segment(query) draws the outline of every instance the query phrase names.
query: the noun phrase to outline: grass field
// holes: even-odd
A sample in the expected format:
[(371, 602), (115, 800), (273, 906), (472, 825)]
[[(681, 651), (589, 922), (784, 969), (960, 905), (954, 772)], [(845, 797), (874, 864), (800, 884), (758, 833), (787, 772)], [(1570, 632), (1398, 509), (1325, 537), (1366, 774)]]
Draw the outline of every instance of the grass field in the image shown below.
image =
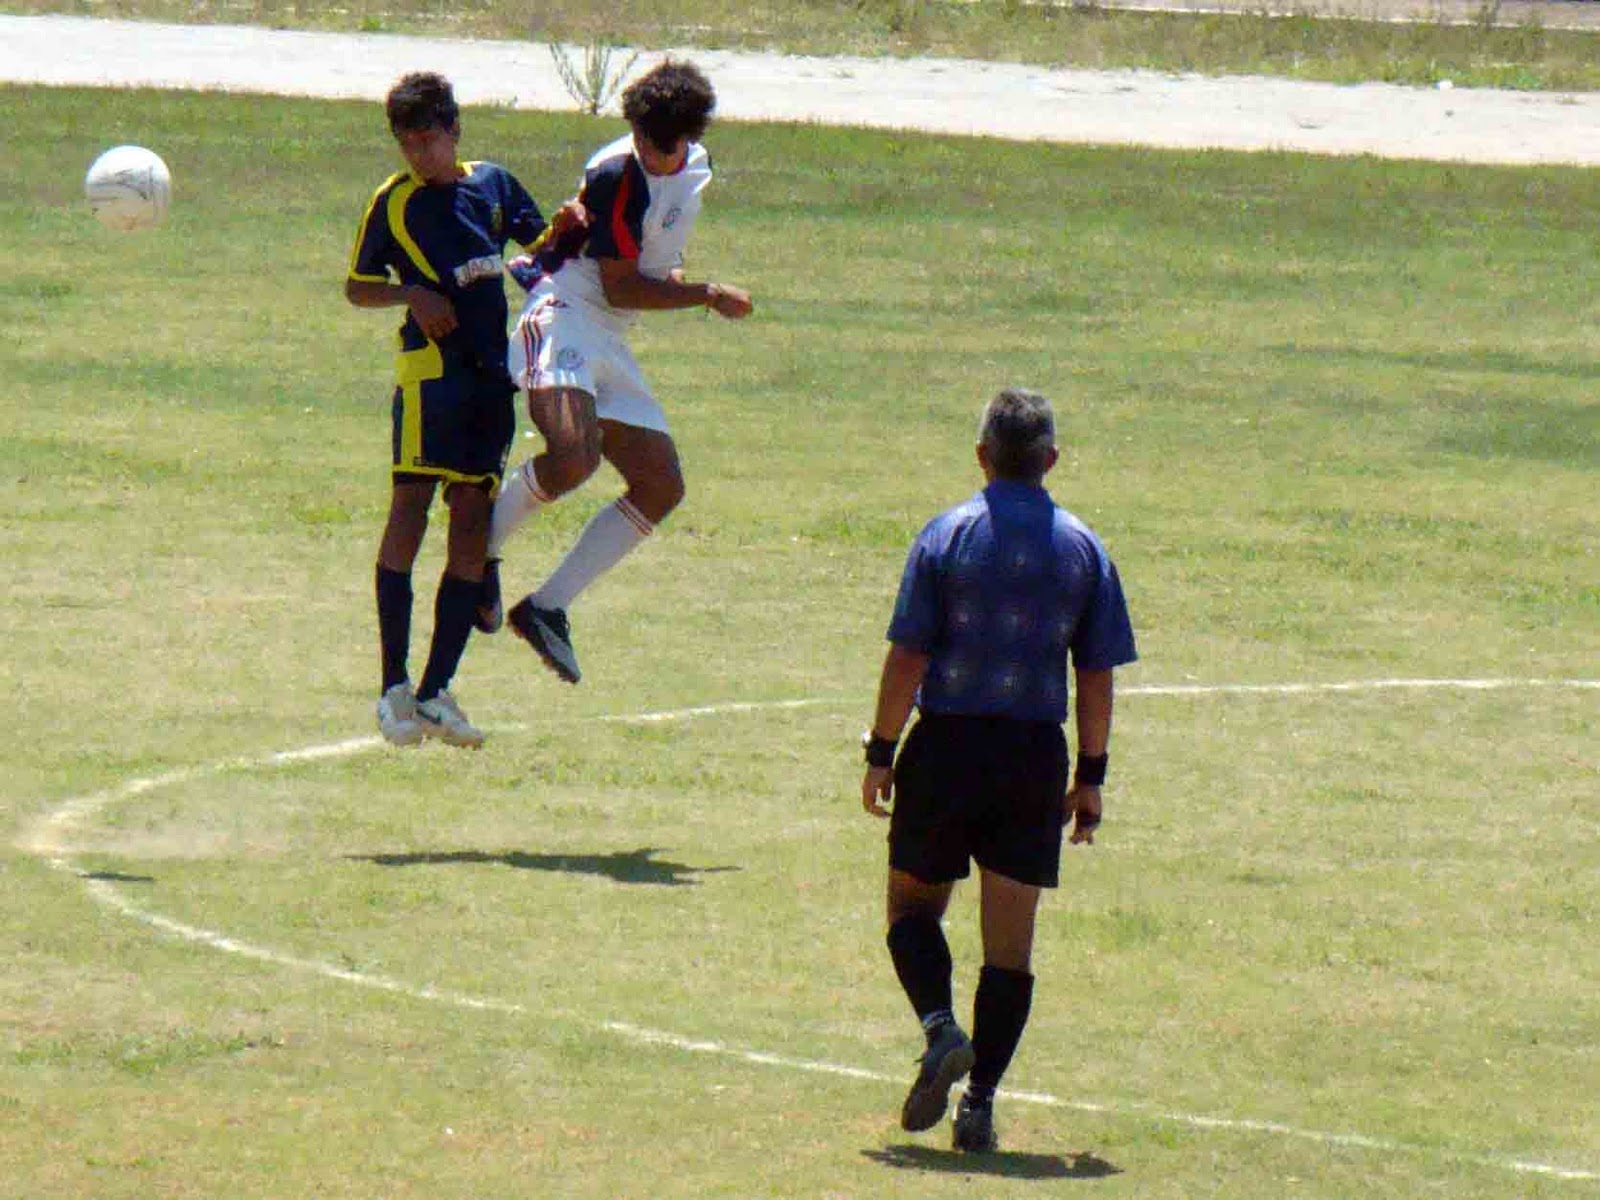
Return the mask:
[[(791, 127), (724, 127), (692, 270), (749, 285), (760, 308), (743, 326), (679, 314), (646, 321), (636, 342), (676, 423), (691, 489), (682, 513), (574, 609), (585, 683), (564, 690), (508, 635), (472, 644), (456, 692), (492, 735), (481, 754), (375, 746), (371, 566), (386, 497), (390, 315), (350, 310), (339, 289), (361, 205), (394, 163), (376, 105), (0, 88), (11, 186), (0, 193), (0, 311), (6, 330), (3, 634), (14, 708), (0, 795), (0, 1196), (9, 1197), (1130, 1197), (1570, 1197), (1600, 1189), (1600, 770), (1600, 405), (1594, 172), (1045, 147)], [(1123, 570), (1144, 657), (1121, 677), (1107, 825), (1093, 850), (1074, 849), (1041, 921), (1036, 1010), (999, 1111), (1004, 1153), (974, 1162), (894, 1125), (918, 1038), (881, 946), (882, 829), (858, 811), (858, 751), (904, 547), (925, 518), (977, 487), (970, 449), (979, 404), (1005, 382), (1032, 384), (1058, 400), (1065, 452), (1052, 491), (1099, 529)], [(608, 121), (471, 110), (464, 149), (508, 163), (552, 206)], [(84, 164), (116, 140), (160, 148), (177, 180), (169, 227), (120, 238), (95, 226), (77, 195)], [(509, 589), (533, 585), (616, 482), (606, 477), (529, 525), (506, 568)], [(962, 993), (973, 985), (976, 929), (964, 894), (949, 922)], [(441, 554), (431, 542), (417, 571), (419, 640)]]

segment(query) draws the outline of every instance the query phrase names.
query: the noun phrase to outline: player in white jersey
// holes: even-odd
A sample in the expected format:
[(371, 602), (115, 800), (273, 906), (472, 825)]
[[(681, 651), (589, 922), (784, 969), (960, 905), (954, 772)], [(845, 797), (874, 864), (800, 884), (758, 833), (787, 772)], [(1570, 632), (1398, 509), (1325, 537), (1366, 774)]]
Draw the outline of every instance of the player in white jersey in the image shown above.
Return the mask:
[[(563, 681), (576, 684), (581, 675), (571, 641), (566, 610), (580, 592), (642, 542), (679, 503), (685, 493), (681, 469), (666, 419), (624, 338), (638, 311), (706, 307), (729, 319), (744, 318), (753, 308), (745, 290), (720, 283), (686, 281), (682, 272), (683, 253), (712, 173), (710, 157), (700, 142), (716, 104), (712, 85), (694, 64), (668, 59), (628, 87), (623, 95), (623, 111), (632, 133), (599, 150), (587, 164), (580, 198), (590, 217), (579, 248), (544, 255), (524, 278), (536, 279), (511, 339), (508, 366), (512, 380), (526, 395), (530, 417), (544, 438), (544, 450), (510, 474), (494, 506), (488, 557), (496, 563), (508, 536), (533, 512), (583, 484), (605, 458), (626, 481), (626, 494), (595, 515), (549, 579), (511, 608), (505, 618)], [(485, 603), (496, 607), (499, 596), (485, 595)]]

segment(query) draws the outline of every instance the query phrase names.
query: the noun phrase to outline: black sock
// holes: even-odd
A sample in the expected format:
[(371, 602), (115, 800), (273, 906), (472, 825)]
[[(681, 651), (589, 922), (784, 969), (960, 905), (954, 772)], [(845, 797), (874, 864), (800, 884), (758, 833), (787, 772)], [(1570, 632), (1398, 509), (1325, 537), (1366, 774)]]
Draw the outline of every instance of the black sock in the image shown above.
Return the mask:
[(1034, 980), (1030, 973), (985, 965), (982, 969), (975, 996), (972, 1038), (975, 1054), (969, 1091), (976, 1091), (985, 1098), (991, 1097), (1009, 1065), (1020, 1040), (1029, 1016)]
[(429, 657), (417, 694), (418, 702), (431, 699), (448, 686), (456, 671), (474, 625), (481, 586), (479, 582), (466, 580), (446, 574), (441, 578), (435, 601), (435, 619)]
[(413, 604), (412, 578), (409, 573), (393, 571), (378, 564), (375, 574), (375, 587), (381, 651), (383, 691), (407, 680), (410, 628)]
[(900, 918), (889, 930), (886, 939), (899, 981), (920, 1021), (942, 1010), (948, 1012), (952, 1007), (952, 960), (939, 918), (924, 914), (914, 914)]

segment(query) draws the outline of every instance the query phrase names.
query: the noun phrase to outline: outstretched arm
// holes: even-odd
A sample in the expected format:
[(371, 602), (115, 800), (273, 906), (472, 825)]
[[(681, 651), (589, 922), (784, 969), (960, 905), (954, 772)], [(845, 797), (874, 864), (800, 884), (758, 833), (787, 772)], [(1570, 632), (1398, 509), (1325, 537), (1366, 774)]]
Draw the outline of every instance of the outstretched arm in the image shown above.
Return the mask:
[(753, 303), (747, 291), (730, 285), (708, 282), (688, 282), (677, 271), (665, 278), (652, 278), (639, 273), (636, 259), (602, 258), (599, 262), (600, 275), (607, 302), (620, 309), (661, 310), (706, 307), (729, 319), (741, 319), (753, 311)]

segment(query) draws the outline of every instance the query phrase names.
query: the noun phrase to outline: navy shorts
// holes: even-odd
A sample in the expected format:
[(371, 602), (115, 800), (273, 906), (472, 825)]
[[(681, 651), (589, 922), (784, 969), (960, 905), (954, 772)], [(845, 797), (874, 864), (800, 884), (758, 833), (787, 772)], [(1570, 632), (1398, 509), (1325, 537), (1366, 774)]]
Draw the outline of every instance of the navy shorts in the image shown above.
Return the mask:
[(392, 408), (392, 463), (395, 476), (421, 476), (498, 488), (515, 431), (514, 387), (502, 364), (482, 365), (442, 354), (431, 344), (421, 350), (402, 353)]
[(921, 717), (909, 734), (894, 768), (894, 799), (889, 832), (890, 866), (933, 885), (967, 877), (973, 860), (983, 868), (1024, 884), (1052, 888), (1058, 885), (1069, 758), (1062, 726), (989, 717), (934, 715)]

